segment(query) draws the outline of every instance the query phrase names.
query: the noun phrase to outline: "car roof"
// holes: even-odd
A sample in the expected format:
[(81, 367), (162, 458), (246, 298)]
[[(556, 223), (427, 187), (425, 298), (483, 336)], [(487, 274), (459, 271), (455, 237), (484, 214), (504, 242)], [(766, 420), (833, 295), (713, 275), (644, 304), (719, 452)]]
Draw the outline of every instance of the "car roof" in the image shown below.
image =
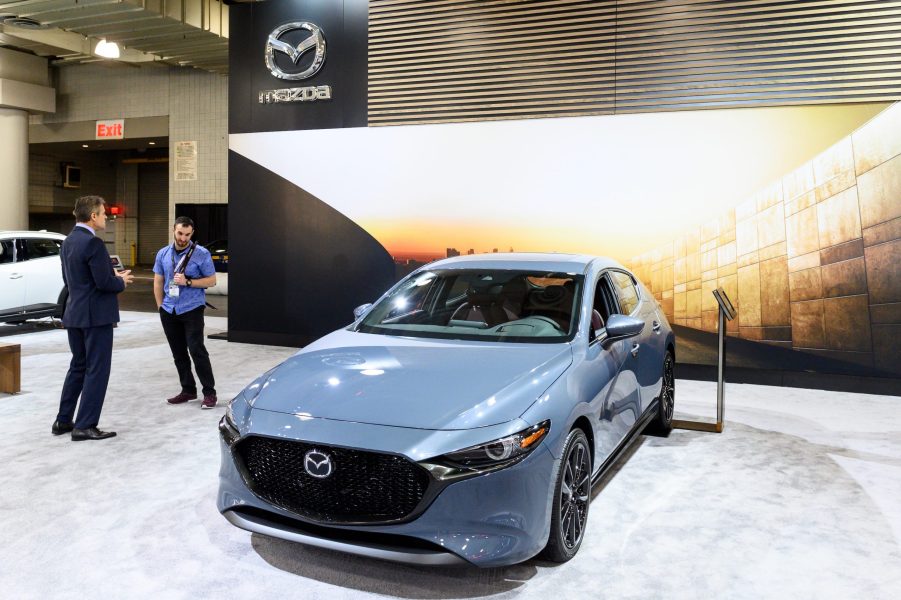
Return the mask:
[(32, 231), (0, 230), (0, 238), (42, 238), (65, 239), (65, 235), (54, 232), (42, 231)]
[(515, 252), (517, 253), (496, 253), (464, 255), (439, 260), (428, 264), (425, 269), (452, 268), (533, 269), (551, 272), (577, 272), (584, 273), (593, 262), (600, 268), (606, 268), (611, 267), (622, 268), (621, 264), (610, 258), (580, 254)]

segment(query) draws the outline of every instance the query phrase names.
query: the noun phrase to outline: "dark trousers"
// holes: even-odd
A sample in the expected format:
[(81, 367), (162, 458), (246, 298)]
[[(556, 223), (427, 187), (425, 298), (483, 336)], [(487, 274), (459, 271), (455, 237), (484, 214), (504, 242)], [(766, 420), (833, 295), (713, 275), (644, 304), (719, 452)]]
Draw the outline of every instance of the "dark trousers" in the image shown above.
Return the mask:
[(199, 379), (201, 383), (203, 395), (215, 395), (215, 383), (208, 352), (204, 344), (204, 306), (195, 309), (179, 315), (167, 312), (161, 307), (159, 311), (163, 328), (169, 344), (179, 376), (182, 392), (192, 394), (197, 394), (197, 387), (191, 368), (192, 359)]
[(67, 328), (68, 339), (72, 357), (61, 394), (60, 407), (57, 419), (60, 423), (72, 423), (79, 397), (81, 396), (77, 417), (74, 422), (75, 429), (85, 429), (97, 426), (104, 401), (110, 375), (113, 340), (113, 324), (84, 328)]

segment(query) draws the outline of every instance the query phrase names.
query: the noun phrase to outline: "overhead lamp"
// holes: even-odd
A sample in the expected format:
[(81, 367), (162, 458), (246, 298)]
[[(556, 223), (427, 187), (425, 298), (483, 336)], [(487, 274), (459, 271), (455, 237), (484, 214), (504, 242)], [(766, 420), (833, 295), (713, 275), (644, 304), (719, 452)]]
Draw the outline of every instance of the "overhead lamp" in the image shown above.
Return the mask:
[(118, 44), (114, 42), (107, 42), (104, 38), (99, 41), (95, 47), (94, 53), (98, 56), (105, 58), (116, 59), (120, 58), (120, 50)]

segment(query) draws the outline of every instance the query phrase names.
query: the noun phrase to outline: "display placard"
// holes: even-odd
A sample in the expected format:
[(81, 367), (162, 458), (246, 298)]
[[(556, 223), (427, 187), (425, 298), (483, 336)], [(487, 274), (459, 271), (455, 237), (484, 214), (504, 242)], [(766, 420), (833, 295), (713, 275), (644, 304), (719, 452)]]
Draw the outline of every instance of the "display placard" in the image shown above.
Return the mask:
[(717, 301), (720, 308), (723, 312), (726, 319), (730, 321), (734, 319), (737, 313), (735, 308), (722, 287), (719, 287), (712, 292)]

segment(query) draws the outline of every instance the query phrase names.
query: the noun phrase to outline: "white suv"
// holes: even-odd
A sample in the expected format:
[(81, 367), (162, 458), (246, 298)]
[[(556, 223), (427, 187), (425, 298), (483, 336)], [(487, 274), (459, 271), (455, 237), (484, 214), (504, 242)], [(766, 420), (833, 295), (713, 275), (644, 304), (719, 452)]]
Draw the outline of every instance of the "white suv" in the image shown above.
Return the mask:
[(68, 294), (63, 280), (60, 258), (60, 249), (65, 236), (56, 233), (15, 231), (0, 231), (0, 322), (21, 322), (28, 318), (35, 318), (51, 316), (62, 317)]

